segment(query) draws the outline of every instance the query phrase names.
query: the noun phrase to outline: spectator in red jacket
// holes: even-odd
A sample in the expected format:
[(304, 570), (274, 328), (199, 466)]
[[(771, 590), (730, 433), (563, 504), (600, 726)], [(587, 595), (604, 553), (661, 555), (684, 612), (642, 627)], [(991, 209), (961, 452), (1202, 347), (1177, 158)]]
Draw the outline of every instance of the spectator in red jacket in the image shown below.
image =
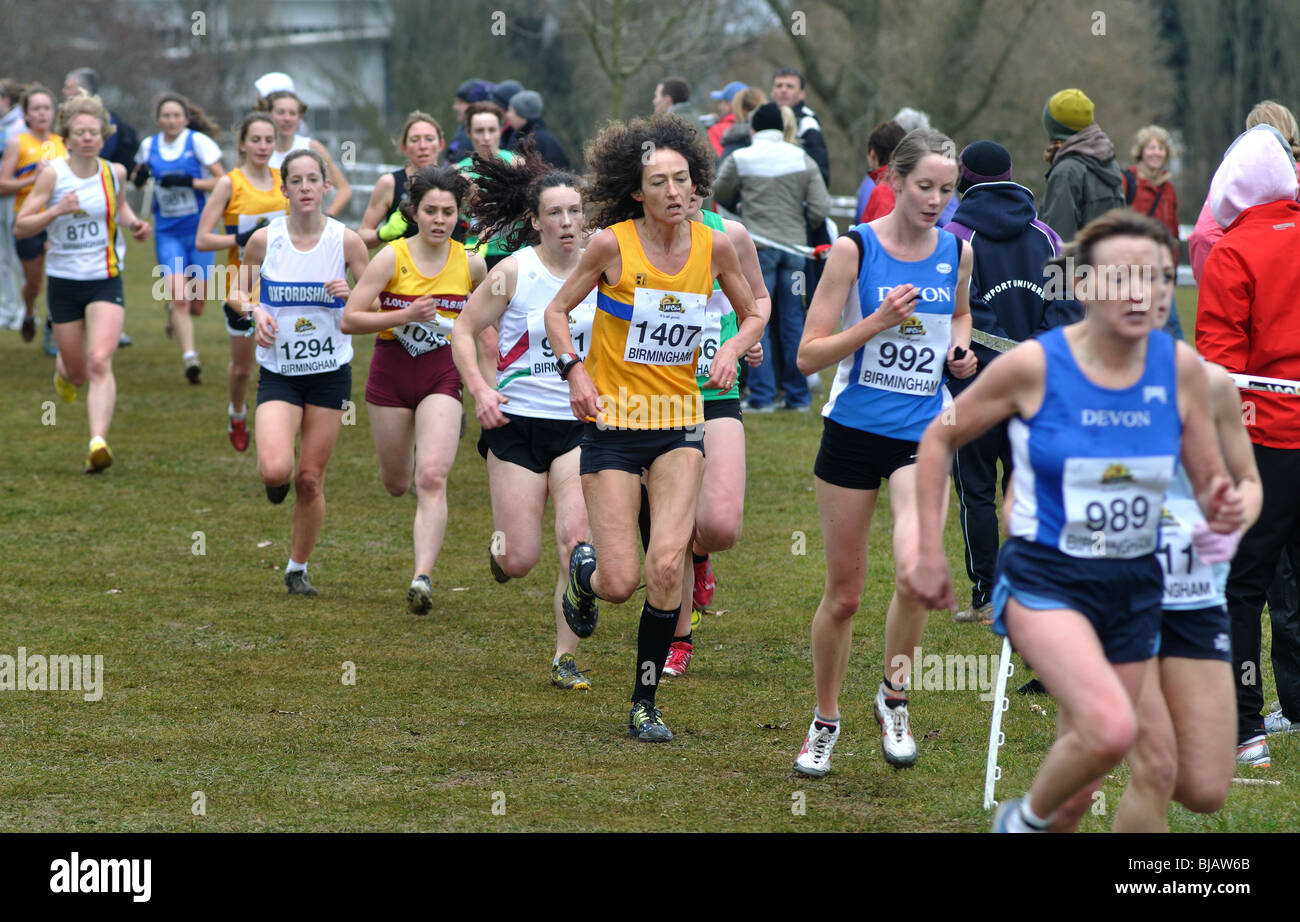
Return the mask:
[(714, 91), (709, 94), (716, 103), (719, 116), (718, 120), (711, 126), (707, 130), (708, 139), (716, 154), (721, 158), (723, 150), (723, 136), (737, 120), (733, 108), (733, 101), (736, 96), (747, 89), (747, 85), (739, 81), (732, 81), (719, 91)]
[[(1300, 314), (1295, 307), (1295, 293), (1300, 287), (1300, 205), (1297, 201), (1296, 167), (1289, 142), (1274, 127), (1261, 125), (1240, 136), (1225, 156), (1211, 183), (1210, 202), (1215, 221), (1227, 230), (1204, 262), (1195, 339), (1201, 355), (1231, 372), (1290, 379), (1300, 379)], [(1283, 549), (1289, 549), (1293, 562), (1300, 549), (1300, 402), (1295, 397), (1260, 391), (1243, 393), (1243, 418), (1253, 444), (1266, 502), (1257, 522), (1241, 539), (1226, 585), (1237, 681), (1238, 763), (1267, 768), (1269, 759), (1262, 708), (1261, 613)], [(1270, 607), (1274, 672), (1284, 720), (1300, 721), (1300, 618)]]
[(893, 121), (883, 121), (876, 126), (869, 137), (868, 150), (869, 176), (875, 183), (858, 223), (865, 223), (893, 211), (895, 200), (892, 188), (886, 180), (890, 162), (894, 149), (906, 134), (903, 128)]
[(1133, 210), (1159, 221), (1167, 227), (1175, 240), (1179, 237), (1176, 191), (1171, 180), (1168, 168), (1174, 152), (1172, 140), (1168, 131), (1158, 125), (1148, 125), (1138, 130), (1132, 149), (1133, 166), (1124, 171), (1125, 199)]

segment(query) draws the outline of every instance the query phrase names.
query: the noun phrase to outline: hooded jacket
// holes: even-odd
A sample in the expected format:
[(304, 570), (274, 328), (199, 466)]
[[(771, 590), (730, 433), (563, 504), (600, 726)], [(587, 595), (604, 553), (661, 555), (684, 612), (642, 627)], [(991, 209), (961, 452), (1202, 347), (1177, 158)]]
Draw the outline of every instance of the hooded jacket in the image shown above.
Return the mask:
[(558, 170), (571, 170), (571, 163), (561, 144), (549, 130), (541, 117), (526, 122), (522, 128), (512, 131), (509, 141), (502, 144), (508, 149), (517, 151), (527, 138), (533, 138), (536, 149), (543, 159)]
[(764, 129), (754, 133), (752, 142), (722, 162), (714, 189), (717, 201), (725, 207), (739, 197), (743, 208), (743, 222), (749, 231), (785, 244), (803, 244), (806, 238), (805, 213), (808, 223), (818, 226), (825, 222), (830, 210), (830, 199), (817, 164), (802, 148), (784, 141), (780, 129)]
[(1067, 139), (1057, 152), (1046, 176), (1046, 189), (1039, 217), (1065, 241), (1072, 240), (1078, 230), (1096, 217), (1114, 208), (1125, 207), (1122, 173), (1116, 161), (1113, 144), (1097, 124), (1093, 124)]
[[(966, 192), (946, 230), (970, 243), (974, 257), (969, 294), (973, 327), (994, 335), (1019, 341), (1026, 340), (1049, 328), (1044, 263), (1060, 253), (1061, 239), (1048, 225), (1037, 219), (1032, 191), (1010, 180), (973, 185)], [(983, 367), (998, 354), (975, 343), (973, 347)]]
[(721, 137), (722, 148), (719, 158), (719, 163), (740, 148), (748, 146), (752, 140), (752, 133), (748, 121), (741, 122), (737, 121), (728, 127)]
[[(1300, 312), (1295, 309), (1294, 294), (1300, 287), (1300, 211), (1295, 164), (1281, 135), (1268, 126), (1258, 126), (1239, 137), (1226, 154), (1211, 183), (1210, 206), (1215, 219), (1227, 229), (1205, 260), (1199, 295), (1195, 341), (1202, 356), (1234, 372), (1289, 379), (1300, 379)], [(1300, 402), (1293, 396), (1251, 391), (1243, 393), (1243, 415), (1251, 440), (1259, 446), (1300, 450)]]

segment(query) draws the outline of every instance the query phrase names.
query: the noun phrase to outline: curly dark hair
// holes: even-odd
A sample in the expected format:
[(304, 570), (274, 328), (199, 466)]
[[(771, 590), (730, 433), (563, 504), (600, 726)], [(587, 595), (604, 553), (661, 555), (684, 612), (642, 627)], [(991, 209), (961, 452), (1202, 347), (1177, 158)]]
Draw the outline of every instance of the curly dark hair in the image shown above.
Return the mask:
[(628, 122), (609, 122), (586, 147), (585, 158), (592, 167), (592, 190), (590, 199), (596, 210), (592, 225), (602, 227), (644, 216), (643, 204), (632, 198), (631, 193), (640, 189), (646, 153), (657, 148), (671, 149), (682, 155), (687, 161), (692, 182), (702, 196), (708, 198), (715, 177), (716, 157), (699, 129), (680, 116), (662, 113), (649, 118), (635, 118)]
[(416, 211), (425, 194), (434, 189), (448, 192), (453, 195), (459, 212), (471, 189), (471, 182), (452, 166), (437, 167), (430, 165), (420, 169), (410, 183), (408, 197), (400, 204), (400, 212), (412, 227), (417, 226)]
[(504, 246), (509, 252), (540, 242), (540, 235), (526, 218), (540, 214), (540, 197), (547, 188), (571, 187), (582, 195), (586, 189), (583, 181), (573, 173), (556, 169), (537, 151), (531, 136), (518, 149), (513, 160), (508, 163), (500, 157), (486, 158), (473, 153), (471, 171), (477, 175), (476, 190), (470, 199), (470, 211), (476, 218), (476, 233), (480, 240), (504, 236)]

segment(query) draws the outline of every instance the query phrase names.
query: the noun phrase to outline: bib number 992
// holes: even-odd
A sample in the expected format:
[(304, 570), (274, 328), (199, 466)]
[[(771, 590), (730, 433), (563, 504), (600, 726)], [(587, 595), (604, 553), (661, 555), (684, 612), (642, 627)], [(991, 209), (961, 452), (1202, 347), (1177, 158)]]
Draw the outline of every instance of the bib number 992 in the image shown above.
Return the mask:
[(926, 347), (918, 348), (910, 344), (905, 344), (900, 348), (891, 342), (885, 341), (880, 344), (878, 365), (882, 368), (893, 368), (896, 364), (901, 371), (915, 371), (922, 374), (931, 374), (936, 355), (933, 349)]

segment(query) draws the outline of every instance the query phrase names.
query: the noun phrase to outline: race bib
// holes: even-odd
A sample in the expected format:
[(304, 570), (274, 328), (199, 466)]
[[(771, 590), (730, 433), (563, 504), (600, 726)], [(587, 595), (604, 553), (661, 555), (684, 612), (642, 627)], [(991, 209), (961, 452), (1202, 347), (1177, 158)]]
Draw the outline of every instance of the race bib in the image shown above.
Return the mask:
[(895, 327), (882, 331), (864, 345), (859, 381), (864, 386), (891, 392), (919, 396), (932, 396), (937, 393), (941, 382), (949, 344), (952, 319), (951, 315), (917, 312)]
[(1161, 515), (1159, 541), (1156, 553), (1164, 574), (1164, 604), (1191, 607), (1208, 607), (1218, 601), (1217, 587), (1212, 566), (1201, 561), (1193, 545), (1194, 526), (1203, 518), (1196, 500), (1166, 498)]
[(625, 345), (624, 360), (630, 363), (663, 366), (694, 364), (696, 349), (700, 347), (705, 321), (707, 294), (677, 292), (646, 288), (635, 288), (633, 308)]
[(66, 223), (60, 231), (61, 238), (61, 248), (66, 251), (74, 251), (104, 249), (109, 245), (107, 224), (91, 217), (85, 212), (79, 210), (66, 219)]
[(319, 317), (311, 314), (284, 311), (276, 317), (278, 328), (275, 345), (279, 374), (291, 376), (329, 372), (339, 369), (338, 353), (342, 351), (342, 344), (334, 340), (335, 329)]
[[(528, 317), (528, 359), (531, 375), (559, 374), (554, 351), (546, 334), (543, 311), (535, 311)], [(580, 303), (569, 315), (569, 330), (575, 351), (579, 358), (585, 360), (590, 346), (592, 324), (594, 317), (594, 305)]]
[(1131, 559), (1155, 552), (1160, 514), (1165, 491), (1172, 478), (1175, 459), (1169, 456), (1144, 456), (1124, 458), (1068, 458), (1063, 466), (1062, 483), (1065, 517), (1058, 544), (1060, 550), (1071, 557)]
[(155, 200), (158, 205), (160, 217), (171, 218), (189, 215), (198, 213), (198, 202), (193, 188), (183, 186), (173, 187), (165, 187), (155, 183)]
[(721, 344), (722, 321), (722, 314), (710, 311), (706, 311), (699, 354), (697, 360), (695, 373), (697, 377), (708, 377), (711, 373), (712, 362)]
[(413, 358), (449, 345), (451, 332), (454, 326), (454, 319), (438, 314), (433, 320), (409, 323), (399, 327), (394, 327), (392, 331), (395, 338)]

